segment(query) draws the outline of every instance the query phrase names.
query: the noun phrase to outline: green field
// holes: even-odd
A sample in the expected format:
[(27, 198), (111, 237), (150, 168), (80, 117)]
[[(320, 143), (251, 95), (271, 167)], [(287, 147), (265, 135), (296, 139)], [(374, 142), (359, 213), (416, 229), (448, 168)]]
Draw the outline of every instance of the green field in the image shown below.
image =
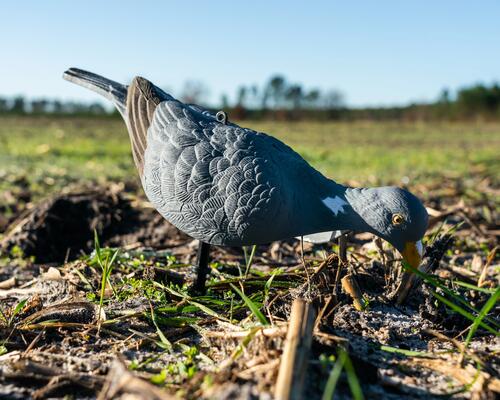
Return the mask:
[[(500, 172), (500, 164), (498, 155), (500, 148), (500, 123), (407, 123), (385, 122), (322, 123), (316, 122), (260, 122), (244, 121), (242, 125), (274, 135), (297, 150), (314, 166), (330, 177), (340, 182), (368, 185), (407, 182), (410, 184), (444, 176), (465, 179), (472, 175), (489, 175), (497, 182)], [(100, 119), (5, 117), (0, 119), (0, 189), (5, 189), (15, 183), (23, 182), (35, 193), (47, 193), (73, 182), (119, 180), (127, 182), (137, 182), (130, 152), (130, 146), (124, 123), (118, 119)]]

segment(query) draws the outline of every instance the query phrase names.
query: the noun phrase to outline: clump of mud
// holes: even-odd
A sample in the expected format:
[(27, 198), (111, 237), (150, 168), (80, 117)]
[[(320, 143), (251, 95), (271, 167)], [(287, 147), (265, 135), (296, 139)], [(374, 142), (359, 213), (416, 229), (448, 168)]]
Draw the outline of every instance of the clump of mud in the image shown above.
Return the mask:
[(130, 246), (140, 242), (142, 246), (157, 248), (166, 248), (187, 242), (189, 238), (165, 220), (151, 208), (132, 206), (132, 198), (127, 198), (124, 192), (106, 188), (60, 194), (48, 199), (28, 209), (15, 219), (6, 230), (6, 235), (0, 243), (0, 251), (9, 252), (16, 246), (27, 256), (34, 256), (38, 263), (59, 262), (75, 259), (83, 253), (88, 253), (93, 247), (94, 230), (104, 246)]

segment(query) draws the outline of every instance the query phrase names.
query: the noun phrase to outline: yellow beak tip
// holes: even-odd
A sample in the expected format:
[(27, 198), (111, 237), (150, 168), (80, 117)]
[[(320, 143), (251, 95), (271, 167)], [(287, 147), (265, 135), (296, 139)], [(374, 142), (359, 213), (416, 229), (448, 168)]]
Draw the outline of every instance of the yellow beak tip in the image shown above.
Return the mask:
[(414, 268), (418, 268), (421, 264), (422, 260), (421, 250), (422, 246), (420, 242), (406, 242), (402, 254), (403, 258), (408, 264)]

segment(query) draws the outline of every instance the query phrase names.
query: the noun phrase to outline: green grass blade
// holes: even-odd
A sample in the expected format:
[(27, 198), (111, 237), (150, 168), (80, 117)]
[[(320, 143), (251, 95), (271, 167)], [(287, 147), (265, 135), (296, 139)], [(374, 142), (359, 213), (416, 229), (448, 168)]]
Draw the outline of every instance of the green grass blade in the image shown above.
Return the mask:
[(429, 244), (433, 244), (444, 227), (447, 221), (447, 219), (444, 219), (440, 224), (438, 228), (429, 240)]
[(119, 253), (119, 249), (116, 249), (113, 254), (111, 258), (107, 264), (107, 277), (108, 279), (114, 266), (114, 264)]
[(76, 268), (72, 270), (78, 275), (80, 279), (90, 290), (95, 291), (95, 289), (91, 282), (83, 275), (83, 273)]
[(17, 304), (12, 313), (9, 320), (8, 325), (11, 325), (17, 315), (21, 312), (25, 305), (28, 299), (23, 299)]
[(410, 357), (419, 357), (432, 358), (433, 356), (429, 353), (417, 351), (407, 350), (394, 347), (391, 346), (381, 345), (379, 350), (385, 351), (391, 353), (399, 354)]
[(452, 236), (456, 233), (461, 226), (465, 224), (465, 221), (462, 221), (450, 227), (443, 235), (444, 236), (448, 236), (446, 235)]
[(266, 282), (264, 288), (264, 299), (267, 299), (269, 294), (270, 289), (273, 281), (275, 277), (280, 271), (280, 269), (275, 269), (269, 278)]
[[(407, 263), (403, 261), (402, 263), (404, 268), (414, 273), (422, 279), (433, 286), (439, 288), (458, 303), (462, 304), (470, 310), (478, 314), (480, 313), (465, 300), (441, 283), (438, 279), (433, 276), (429, 274), (424, 273), (418, 269), (414, 268)], [(474, 318), (474, 316), (464, 309), (456, 304), (454, 304), (454, 310), (460, 309), (463, 316), (470, 315)], [(495, 321), (485, 317), (484, 319), (495, 326), (498, 330), (500, 324)], [(449, 302), (445, 305), (453, 304), (453, 303)], [(438, 299), (443, 298), (441, 295)]]
[(103, 260), (103, 250), (100, 245), (98, 235), (96, 230), (94, 230), (94, 238), (95, 256), (97, 263), (101, 269), (102, 274), (101, 279), (101, 284), (99, 296), (99, 316), (103, 307), (105, 291), (106, 286), (108, 283), (114, 294), (116, 296), (117, 294), (109, 279), (111, 275), (113, 268), (115, 262), (119, 252), (119, 249), (115, 250), (110, 258), (109, 248), (106, 252), (106, 256)]
[(253, 261), (253, 260), (257, 246), (253, 244), (252, 249), (250, 255), (247, 260), (247, 252), (245, 247), (245, 255), (246, 265), (245, 276), (244, 274), (245, 280), (248, 276), (248, 274), (252, 265)]
[(193, 306), (197, 307), (198, 309), (211, 316), (217, 318), (226, 322), (230, 322), (230, 320), (223, 316), (218, 313), (207, 306), (199, 302), (194, 300), (188, 295), (178, 291), (172, 288), (161, 284), (157, 282), (153, 282), (154, 285), (163, 289), (175, 296), (183, 299)]
[(101, 256), (101, 250), (98, 235), (96, 230), (94, 230), (94, 244), (95, 252), (98, 264), (101, 268), (102, 270), (103, 268), (103, 262)]
[(11, 320), (12, 319), (20, 312), (21, 312), (26, 303), (28, 299), (23, 299), (17, 304), (12, 314)]
[(156, 315), (154, 310), (152, 306), (151, 307), (151, 318), (161, 342), (161, 346), (160, 347), (166, 350), (170, 350), (172, 349), (172, 345), (170, 341), (166, 338), (162, 331), (159, 327), (156, 319)]
[(153, 285), (162, 289), (179, 298), (185, 299), (187, 300), (191, 298), (190, 296), (177, 290), (176, 290), (169, 286), (166, 286), (158, 282), (154, 281), (153, 280)]
[(106, 281), (109, 285), (115, 297), (117, 293), (115, 289), (110, 280), (111, 273), (114, 267), (114, 264), (119, 253), (119, 249), (116, 249), (112, 255), (112, 256), (110, 260), (106, 262)]
[(344, 363), (344, 368), (346, 372), (347, 376), (348, 383), (354, 400), (363, 400), (364, 396), (358, 379), (351, 361), (347, 353), (341, 348), (341, 352), (345, 352), (346, 356)]
[(269, 323), (263, 313), (262, 313), (257, 305), (233, 284), (230, 284), (231, 288), (238, 293), (238, 295), (242, 298), (246, 305), (262, 325), (269, 325)]
[(255, 327), (250, 330), (250, 331), (243, 339), (236, 349), (232, 352), (231, 358), (233, 361), (240, 357), (243, 353), (244, 350), (249, 344), (256, 334), (256, 333), (260, 331), (260, 327)]
[[(431, 289), (431, 292), (435, 297), (446, 305), (454, 311), (460, 314), (466, 318), (474, 322), (476, 321), (476, 317), (455, 304), (437, 293)], [(489, 332), (496, 336), (500, 336), (499, 332), (495, 330), (489, 326), (485, 324), (479, 319), (478, 324)]]
[(494, 294), (495, 292), (496, 291), (492, 289), (479, 287), (475, 285), (465, 282), (458, 280), (452, 280), (453, 283), (463, 287), (471, 290), (480, 292), (488, 294)]
[(335, 393), (336, 386), (340, 377), (345, 362), (346, 356), (346, 352), (341, 352), (329, 376), (322, 396), (322, 400), (332, 400)]
[(209, 315), (216, 318), (226, 322), (230, 322), (230, 320), (223, 316), (218, 313), (210, 308), (206, 306), (201, 303), (191, 300), (187, 300), (188, 302), (189, 303), (195, 306), (208, 315)]
[(471, 340), (478, 328), (484, 318), (497, 303), (500, 296), (500, 288), (497, 288), (495, 292), (488, 300), (484, 305), (481, 310), (479, 314), (475, 319), (470, 329), (466, 338), (464, 348), (467, 348), (469, 345)]

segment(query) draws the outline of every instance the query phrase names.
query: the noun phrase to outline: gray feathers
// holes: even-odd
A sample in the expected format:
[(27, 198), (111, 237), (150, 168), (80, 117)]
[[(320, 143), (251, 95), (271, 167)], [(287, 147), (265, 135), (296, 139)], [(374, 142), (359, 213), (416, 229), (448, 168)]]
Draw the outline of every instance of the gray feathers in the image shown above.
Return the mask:
[[(244, 243), (250, 244), (258, 240), (266, 241), (266, 234), (261, 230), (261, 238), (253, 237), (249, 228), (258, 224), (263, 224), (271, 216), (278, 212), (279, 198), (276, 189), (280, 181), (278, 174), (268, 167), (268, 161), (258, 155), (266, 150), (262, 143), (265, 135), (233, 125), (224, 125), (216, 121), (212, 116), (201, 113), (175, 100), (170, 100), (161, 103), (156, 110), (155, 117), (148, 132), (148, 146), (145, 156), (145, 169), (143, 177), (144, 188), (150, 200), (165, 218), (175, 223), (180, 229), (194, 237), (212, 244), (233, 245)], [(267, 170), (265, 180), (261, 173)]]

